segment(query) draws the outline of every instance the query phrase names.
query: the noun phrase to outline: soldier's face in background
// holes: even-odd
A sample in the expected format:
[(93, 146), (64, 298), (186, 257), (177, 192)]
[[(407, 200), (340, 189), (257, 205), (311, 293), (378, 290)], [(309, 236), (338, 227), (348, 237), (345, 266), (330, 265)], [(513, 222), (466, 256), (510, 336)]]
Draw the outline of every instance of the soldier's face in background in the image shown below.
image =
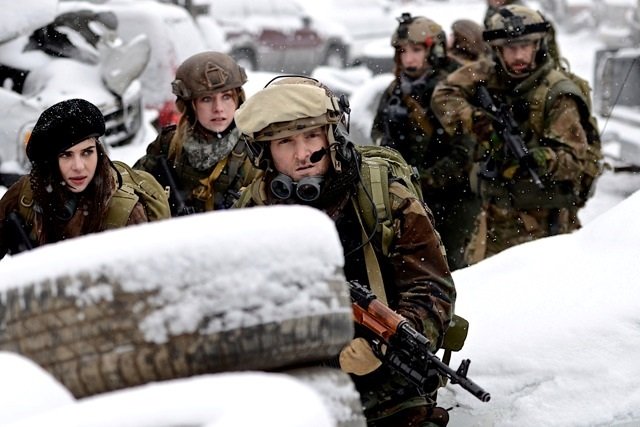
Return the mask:
[(58, 162), (61, 175), (68, 189), (74, 193), (79, 193), (85, 190), (94, 177), (97, 167), (98, 157), (95, 138), (89, 138), (77, 144), (62, 152), (58, 156)]
[(304, 177), (325, 175), (330, 166), (330, 155), (324, 155), (319, 161), (312, 163), (309, 157), (315, 152), (328, 147), (328, 141), (326, 133), (326, 126), (321, 127), (309, 130), (287, 137), (271, 141), (270, 146), (271, 156), (275, 167), (277, 171), (290, 177), (294, 181), (298, 181)]
[(415, 74), (425, 70), (427, 66), (427, 47), (422, 44), (408, 43), (400, 48), (400, 62), (404, 70), (405, 70), (410, 74)]
[(515, 43), (507, 44), (501, 47), (501, 53), (504, 64), (510, 72), (517, 75), (526, 73), (535, 68), (536, 42), (527, 42), (525, 43)]
[(232, 122), (235, 110), (237, 109), (237, 101), (232, 89), (227, 91), (205, 95), (198, 98), (194, 101), (194, 107), (197, 119), (202, 126), (206, 129), (213, 132), (222, 132), (226, 130)]

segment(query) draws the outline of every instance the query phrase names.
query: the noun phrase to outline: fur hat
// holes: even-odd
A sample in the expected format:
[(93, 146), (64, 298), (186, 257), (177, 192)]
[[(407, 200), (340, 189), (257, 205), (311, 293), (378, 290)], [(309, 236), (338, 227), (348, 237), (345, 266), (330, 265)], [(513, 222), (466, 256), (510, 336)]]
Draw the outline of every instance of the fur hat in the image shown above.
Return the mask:
[(105, 120), (100, 110), (93, 104), (83, 99), (70, 99), (55, 104), (44, 111), (37, 120), (26, 147), (26, 153), (30, 161), (34, 162), (50, 160), (56, 157), (59, 153), (88, 138), (101, 136), (105, 134)]

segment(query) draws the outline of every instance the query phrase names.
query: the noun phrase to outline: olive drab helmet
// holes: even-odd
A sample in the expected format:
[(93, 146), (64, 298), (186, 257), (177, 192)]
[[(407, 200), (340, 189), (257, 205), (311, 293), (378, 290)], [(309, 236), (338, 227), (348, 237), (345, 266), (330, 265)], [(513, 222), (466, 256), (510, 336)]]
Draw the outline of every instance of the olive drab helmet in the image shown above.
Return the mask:
[(413, 16), (409, 13), (404, 13), (397, 19), (399, 24), (391, 39), (391, 44), (395, 49), (395, 62), (399, 67), (399, 53), (400, 49), (410, 43), (426, 45), (428, 51), (427, 58), (430, 65), (437, 68), (446, 57), (446, 35), (442, 27), (434, 21), (423, 16)]
[(493, 49), (495, 55), (499, 60), (505, 71), (509, 72), (506, 68), (501, 53), (501, 47), (509, 44), (528, 43), (536, 43), (536, 55), (535, 60), (538, 65), (546, 61), (547, 51), (546, 37), (551, 29), (551, 24), (538, 12), (522, 5), (513, 4), (499, 8), (497, 12), (490, 18), (487, 29), (483, 33), (484, 40), (488, 42)]
[(242, 86), (248, 80), (244, 68), (240, 66), (228, 55), (218, 52), (201, 52), (186, 59), (177, 69), (175, 79), (172, 83), (172, 92), (177, 96), (176, 105), (180, 111), (184, 112), (186, 106), (191, 104), (191, 101), (204, 95), (235, 89), (238, 95), (238, 105), (242, 104), (246, 98)]
[(489, 47), (483, 38), (483, 27), (476, 22), (468, 19), (458, 19), (451, 25), (452, 46), (452, 50), (466, 58), (474, 60), (489, 54)]
[(334, 167), (338, 172), (348, 156), (346, 152), (347, 116), (350, 111), (348, 102), (344, 96), (338, 97), (319, 81), (305, 76), (281, 76), (271, 81), (260, 91), (247, 100), (236, 112), (234, 117), (238, 128), (247, 140), (248, 155), (255, 167), (268, 169), (270, 161), (266, 143), (272, 140), (284, 138), (298, 133), (327, 125), (327, 135), (330, 146), (330, 153)]

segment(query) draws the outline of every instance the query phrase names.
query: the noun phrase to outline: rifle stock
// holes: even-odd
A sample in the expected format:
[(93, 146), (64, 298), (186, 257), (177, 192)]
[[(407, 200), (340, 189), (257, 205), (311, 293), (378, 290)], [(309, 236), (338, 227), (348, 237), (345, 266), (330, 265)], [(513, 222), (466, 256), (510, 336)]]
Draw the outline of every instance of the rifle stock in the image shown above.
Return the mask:
[(456, 372), (429, 350), (430, 344), (429, 340), (413, 328), (405, 318), (392, 310), (378, 299), (371, 291), (355, 281), (349, 281), (354, 320), (372, 333), (376, 338), (371, 343), (375, 354), (389, 367), (403, 376), (410, 382), (424, 392), (435, 389), (439, 380), (436, 374), (442, 375), (448, 378), (452, 384), (457, 384), (483, 402), (489, 402), (490, 394), (466, 376), (470, 362), (468, 359), (463, 360)]
[(159, 155), (158, 160), (160, 167), (160, 171), (164, 178), (170, 189), (170, 196), (175, 203), (175, 212), (177, 216), (182, 216), (191, 214), (195, 212), (194, 208), (187, 205), (181, 192), (175, 180), (172, 172), (165, 157)]
[(484, 85), (479, 85), (476, 90), (477, 99), (481, 108), (491, 115), (493, 122), (493, 129), (500, 135), (508, 150), (521, 166), (526, 167), (535, 185), (542, 190), (545, 188), (538, 174), (531, 164), (532, 159), (527, 147), (519, 133), (517, 123), (504, 104), (500, 107), (496, 106), (488, 90)]

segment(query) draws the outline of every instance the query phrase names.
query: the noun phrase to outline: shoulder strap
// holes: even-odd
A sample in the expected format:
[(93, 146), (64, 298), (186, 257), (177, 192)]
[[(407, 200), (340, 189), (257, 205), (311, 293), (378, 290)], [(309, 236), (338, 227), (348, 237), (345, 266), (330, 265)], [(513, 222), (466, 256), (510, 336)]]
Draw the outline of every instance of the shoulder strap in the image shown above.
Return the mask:
[(393, 230), (391, 226), (391, 209), (389, 197), (389, 183), (388, 168), (386, 164), (370, 159), (362, 158), (361, 173), (362, 179), (358, 185), (356, 194), (358, 203), (357, 211), (361, 218), (361, 222), (370, 230), (375, 229), (382, 243), (382, 252), (386, 257), (393, 235)]
[(104, 225), (105, 230), (123, 227), (128, 223), (131, 214), (135, 206), (138, 202), (139, 198), (132, 187), (123, 182), (123, 183), (114, 193), (110, 201), (106, 215)]
[(383, 277), (377, 257), (373, 248), (371, 240), (368, 240), (367, 231), (362, 221), (362, 218), (359, 212), (358, 205), (355, 199), (352, 198), (355, 212), (361, 227), (361, 231), (363, 242), (366, 242), (363, 247), (368, 281), (371, 291), (387, 306), (388, 302), (384, 285)]
[(33, 191), (29, 177), (26, 176), (21, 179), (23, 180), (19, 194), (18, 205), (18, 213), (23, 220), (26, 227), (29, 231), (29, 236), (33, 241), (37, 241), (37, 234), (35, 220), (36, 213), (35, 211), (36, 207), (34, 202)]
[(30, 227), (33, 225), (35, 216), (34, 207), (33, 192), (29, 178), (25, 177), (22, 182), (21, 189), (19, 194), (18, 207), (18, 212), (28, 226)]

